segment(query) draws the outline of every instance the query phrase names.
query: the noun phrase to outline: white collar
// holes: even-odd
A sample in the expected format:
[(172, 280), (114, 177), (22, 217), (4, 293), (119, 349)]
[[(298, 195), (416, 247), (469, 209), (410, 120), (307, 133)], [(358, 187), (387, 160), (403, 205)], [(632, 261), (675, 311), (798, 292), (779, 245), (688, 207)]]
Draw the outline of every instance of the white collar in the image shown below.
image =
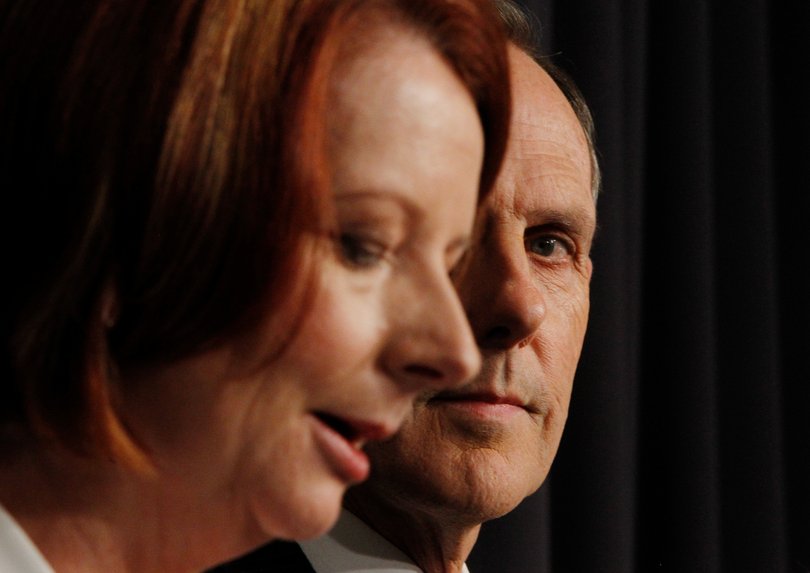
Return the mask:
[(0, 504), (0, 571), (4, 572), (25, 573), (54, 573), (54, 571), (24, 531), (9, 513)]
[[(298, 543), (315, 570), (320, 573), (422, 573), (421, 569), (414, 564), (404, 553), (354, 515), (344, 509), (336, 525), (327, 535), (311, 540)], [(462, 573), (469, 573), (465, 563)]]

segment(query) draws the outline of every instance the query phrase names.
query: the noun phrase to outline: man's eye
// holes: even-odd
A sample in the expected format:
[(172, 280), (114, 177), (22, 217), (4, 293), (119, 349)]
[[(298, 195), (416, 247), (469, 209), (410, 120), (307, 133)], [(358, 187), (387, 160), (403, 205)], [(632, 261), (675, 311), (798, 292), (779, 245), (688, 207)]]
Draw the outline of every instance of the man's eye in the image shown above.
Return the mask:
[(349, 264), (356, 267), (365, 268), (369, 268), (374, 266), (381, 262), (384, 257), (385, 249), (376, 242), (353, 235), (344, 233), (340, 237), (340, 248), (343, 259)]
[(565, 243), (557, 238), (552, 236), (539, 236), (527, 240), (527, 250), (542, 257), (549, 258), (559, 257), (567, 255), (569, 249)]

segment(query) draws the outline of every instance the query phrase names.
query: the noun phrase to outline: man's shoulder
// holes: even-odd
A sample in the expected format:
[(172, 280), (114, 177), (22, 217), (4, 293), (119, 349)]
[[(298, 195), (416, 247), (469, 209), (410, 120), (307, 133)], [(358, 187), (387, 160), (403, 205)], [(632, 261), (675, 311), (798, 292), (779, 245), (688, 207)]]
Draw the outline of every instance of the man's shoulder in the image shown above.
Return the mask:
[(297, 543), (292, 542), (276, 541), (267, 544), (239, 558), (208, 571), (208, 573), (316, 573), (309, 561)]

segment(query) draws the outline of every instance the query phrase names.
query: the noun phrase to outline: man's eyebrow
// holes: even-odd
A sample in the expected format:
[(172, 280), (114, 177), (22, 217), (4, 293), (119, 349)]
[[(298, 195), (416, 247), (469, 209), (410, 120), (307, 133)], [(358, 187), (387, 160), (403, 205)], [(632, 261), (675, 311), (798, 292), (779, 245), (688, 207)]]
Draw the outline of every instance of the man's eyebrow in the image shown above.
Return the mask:
[(529, 224), (526, 230), (547, 226), (557, 226), (565, 229), (577, 234), (585, 234), (593, 231), (596, 225), (595, 214), (590, 210), (583, 208), (559, 209), (544, 209), (540, 208), (532, 211), (527, 214), (526, 219)]

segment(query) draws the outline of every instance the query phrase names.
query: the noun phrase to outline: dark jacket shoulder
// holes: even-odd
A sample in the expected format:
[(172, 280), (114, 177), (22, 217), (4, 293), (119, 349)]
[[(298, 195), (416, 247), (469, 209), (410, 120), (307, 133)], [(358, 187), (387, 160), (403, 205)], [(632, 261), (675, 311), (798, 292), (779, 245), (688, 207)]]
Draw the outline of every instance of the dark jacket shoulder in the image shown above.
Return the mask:
[(316, 573), (298, 544), (293, 542), (276, 541), (265, 545), (234, 560), (209, 570), (207, 573)]

